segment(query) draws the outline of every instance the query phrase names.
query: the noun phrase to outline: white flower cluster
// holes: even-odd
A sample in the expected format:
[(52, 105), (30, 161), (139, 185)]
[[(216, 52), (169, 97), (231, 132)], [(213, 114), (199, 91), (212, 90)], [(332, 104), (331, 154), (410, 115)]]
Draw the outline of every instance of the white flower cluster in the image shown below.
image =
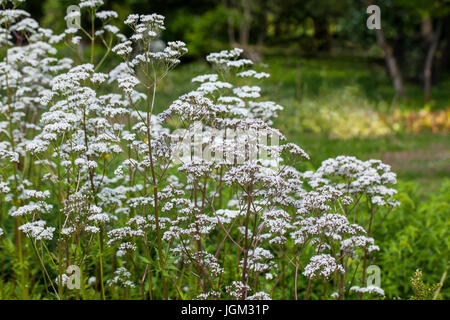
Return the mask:
[(103, 0), (81, 0), (79, 6), (82, 8), (95, 8), (100, 6), (103, 5)]
[(132, 275), (126, 268), (122, 267), (119, 267), (114, 273), (114, 277), (107, 282), (107, 285), (111, 286), (116, 285), (127, 288), (134, 288), (135, 286), (133, 282), (129, 279), (133, 276)]
[[(268, 250), (259, 247), (254, 250), (249, 250), (248, 255), (249, 256), (248, 263), (248, 268), (252, 271), (258, 273), (265, 273), (269, 271), (274, 267), (274, 264), (269, 261), (274, 258), (273, 254)], [(243, 260), (241, 260), (241, 268), (243, 263)]]
[(351, 293), (352, 292), (361, 293), (367, 293), (383, 296), (385, 295), (384, 290), (379, 287), (371, 285), (370, 286), (364, 287), (354, 286), (350, 288)]
[(37, 240), (52, 240), (54, 231), (57, 230), (53, 227), (46, 227), (46, 221), (42, 220), (26, 223), (18, 228), (26, 234), (31, 238)]
[[(253, 83), (270, 77), (251, 61), (241, 57), (243, 50), (237, 48), (210, 54), (206, 59), (217, 71), (194, 77), (191, 81), (197, 88), (182, 95), (157, 115), (155, 95), (161, 81), (187, 51), (185, 43), (178, 41), (169, 42), (157, 50), (155, 44), (165, 29), (163, 16), (156, 14), (128, 16), (125, 22), (133, 31), (129, 39), (109, 21), (118, 17), (115, 11), (99, 11), (102, 0), (82, 0), (79, 5), (93, 14), (102, 27), (91, 33), (71, 27), (58, 36), (43, 28), (24, 11), (8, 9), (0, 10), (1, 42), (7, 55), (0, 63), (0, 136), (0, 184), (1, 202), (8, 216), (0, 231), (0, 236), (13, 237), (17, 229), (45, 249), (35, 252), (44, 266), (43, 275), (51, 282), (46, 265), (60, 269), (74, 261), (87, 263), (84, 273), (95, 272), (104, 299), (104, 285), (111, 286), (106, 293), (117, 296), (116, 286), (125, 293), (145, 296), (161, 285), (164, 298), (168, 298), (168, 291), (178, 292), (178, 279), (194, 277), (179, 285), (188, 296), (200, 299), (270, 299), (272, 294), (264, 291), (277, 286), (279, 276), (290, 275), (304, 275), (310, 283), (317, 278), (331, 282), (344, 293), (349, 267), (348, 258), (367, 260), (368, 255), (379, 249), (371, 235), (371, 226), (362, 225), (374, 216), (376, 209), (385, 210), (399, 204), (394, 200), (396, 177), (389, 166), (377, 160), (361, 161), (351, 156), (325, 160), (316, 171), (301, 172), (296, 168), (310, 156), (301, 148), (287, 140), (271, 122), (283, 108), (275, 102), (265, 100), (261, 87)], [(106, 56), (98, 61), (92, 46), (91, 61), (76, 64), (70, 59), (59, 57), (55, 44), (64, 40), (73, 44), (81, 44), (87, 38), (95, 45), (105, 44)], [(111, 50), (124, 61), (108, 71), (106, 60)], [(178, 143), (175, 139), (193, 142), (176, 163)], [(23, 45), (15, 47), (13, 34), (28, 34)], [(352, 287), (350, 291), (380, 293), (379, 289)], [(282, 268), (294, 267), (294, 271), (281, 270), (278, 258), (290, 262)], [(31, 249), (19, 240), (21, 247), (16, 250), (21, 253)], [(65, 19), (77, 18), (79, 13), (69, 13)], [(200, 122), (205, 134), (196, 134)], [(111, 266), (105, 268), (105, 261), (111, 261)], [(174, 287), (169, 277), (176, 279)]]
[(395, 185), (397, 181), (395, 173), (391, 172), (390, 166), (383, 163), (379, 160), (372, 160), (362, 161), (354, 157), (344, 156), (338, 156), (337, 158), (325, 160), (317, 170), (316, 172), (306, 172), (305, 177), (309, 178), (309, 184), (314, 187), (325, 184), (330, 184), (339, 190), (350, 195), (367, 194), (370, 198), (373, 204), (379, 206), (397, 206), (400, 204), (393, 197), (397, 191), (389, 186)]
[(242, 292), (245, 291), (250, 291), (250, 286), (249, 286), (245, 284), (240, 281), (233, 281), (233, 283), (229, 286), (226, 287), (227, 293), (233, 298), (237, 300), (241, 298), (242, 296)]
[(261, 292), (256, 292), (256, 293), (252, 295), (247, 297), (247, 300), (273, 300), (270, 297), (270, 295), (264, 292), (260, 291)]
[(215, 65), (220, 68), (239, 68), (251, 65), (254, 63), (248, 59), (240, 59), (239, 57), (243, 52), (243, 50), (239, 48), (235, 48), (229, 51), (225, 50), (217, 53), (213, 53), (209, 54), (206, 58), (207, 61)]
[(310, 278), (314, 278), (320, 276), (325, 278), (329, 278), (334, 272), (345, 272), (344, 268), (339, 264), (337, 263), (335, 258), (328, 254), (323, 254), (321, 255), (317, 255), (312, 257), (309, 264), (305, 268), (303, 273), (306, 277)]

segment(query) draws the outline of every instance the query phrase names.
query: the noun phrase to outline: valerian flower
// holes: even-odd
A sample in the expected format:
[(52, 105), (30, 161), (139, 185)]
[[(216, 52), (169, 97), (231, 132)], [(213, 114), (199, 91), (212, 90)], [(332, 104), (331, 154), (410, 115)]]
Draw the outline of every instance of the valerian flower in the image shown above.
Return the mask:
[[(7, 94), (0, 97), (0, 110), (4, 117), (0, 122), (0, 162), (2, 166), (0, 181), (1, 202), (8, 214), (0, 229), (0, 236), (25, 236), (31, 238), (46, 283), (54, 284), (47, 272), (48, 265), (57, 266), (57, 284), (67, 284), (69, 276), (59, 270), (74, 261), (83, 265), (83, 276), (92, 276), (89, 290), (98, 290), (102, 299), (106, 296), (154, 294), (153, 289), (161, 286), (164, 298), (176, 291), (198, 299), (270, 299), (280, 277), (304, 275), (310, 281), (330, 282), (341, 291), (331, 294), (336, 299), (349, 292), (382, 294), (379, 288), (354, 286), (348, 289), (345, 277), (353, 266), (349, 259), (367, 262), (367, 257), (379, 250), (368, 223), (379, 210), (389, 210), (398, 204), (395, 195), (396, 176), (389, 166), (378, 160), (361, 161), (353, 157), (343, 156), (325, 160), (317, 170), (304, 172), (299, 169), (311, 157), (299, 146), (289, 142), (272, 121), (284, 107), (269, 100), (258, 83), (271, 76), (242, 56), (244, 50), (237, 48), (209, 54), (206, 58), (214, 70), (194, 77), (189, 84), (193, 89), (181, 95), (157, 114), (157, 91), (168, 72), (180, 63), (188, 48), (183, 41), (161, 42), (161, 34), (165, 29), (165, 18), (158, 14), (130, 14), (124, 22), (132, 31), (130, 37), (120, 33), (119, 27), (110, 23), (119, 15), (113, 11), (99, 11), (102, 0), (83, 0), (78, 4), (92, 15), (92, 33), (79, 31), (82, 26), (68, 28), (60, 36), (42, 27), (23, 10), (0, 9), (0, 42), (6, 49), (6, 57), (0, 61), (0, 90)], [(91, 61), (78, 63), (68, 58), (62, 58), (57, 43), (64, 41), (72, 47), (85, 41), (87, 36), (97, 45), (106, 44), (106, 57), (99, 61), (92, 50)], [(106, 61), (110, 51), (124, 61), (111, 67)], [(27, 41), (18, 47), (12, 42), (17, 34), (25, 34)], [(30, 245), (22, 246), (17, 252), (30, 254)], [(79, 12), (66, 15), (67, 20), (81, 17)], [(279, 258), (289, 261), (283, 268), (279, 267)], [(35, 273), (36, 284), (42, 280)]]

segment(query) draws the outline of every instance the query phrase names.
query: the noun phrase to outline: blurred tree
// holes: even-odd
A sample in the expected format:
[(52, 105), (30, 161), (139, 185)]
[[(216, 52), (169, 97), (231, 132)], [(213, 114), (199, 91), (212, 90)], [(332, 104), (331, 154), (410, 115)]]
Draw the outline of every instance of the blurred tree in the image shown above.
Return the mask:
[[(396, 58), (391, 47), (386, 39), (384, 31), (382, 27), (375, 30), (376, 35), (378, 44), (382, 48), (387, 67), (395, 89), (396, 97), (404, 97), (406, 96), (404, 87), (403, 80)], [(366, 0), (367, 7), (375, 3), (371, 0)]]
[[(445, 19), (450, 13), (450, 0), (393, 0), (382, 2), (382, 9), (383, 15), (382, 22), (384, 26), (382, 30), (377, 30), (377, 36), (378, 42), (384, 51), (386, 60), (397, 94), (404, 97), (402, 73), (397, 62), (399, 58), (403, 63), (403, 67), (406, 73), (417, 70), (415, 77), (422, 80), (424, 88), (424, 100), (427, 101), (431, 98), (431, 88), (433, 77), (433, 63), (437, 54), (442, 55), (439, 49), (439, 45), (443, 34), (443, 23)], [(394, 44), (397, 44), (392, 51), (385, 36), (385, 29), (389, 29), (389, 38), (394, 40)], [(375, 1), (367, 0), (367, 5)], [(416, 54), (420, 57), (417, 59), (413, 56)], [(418, 67), (413, 66), (417, 60)]]
[[(149, 13), (157, 12), (167, 17), (167, 29), (162, 35), (162, 40), (171, 39), (183, 39), (188, 45), (190, 50), (189, 57), (199, 57), (211, 51), (226, 48), (226, 45), (243, 47), (250, 58), (257, 60), (261, 58), (264, 47), (276, 46), (277, 49), (294, 48), (305, 54), (315, 54), (337, 48), (350, 49), (352, 54), (367, 56), (382, 53), (397, 96), (405, 96), (404, 80), (423, 83), (425, 100), (431, 99), (431, 88), (450, 64), (450, 0), (339, 0), (206, 0), (105, 0), (104, 10), (112, 9), (118, 11), (122, 21), (130, 12)], [(60, 34), (66, 27), (64, 18), (68, 5), (77, 4), (77, 0), (26, 1), (25, 9), (31, 12), (35, 18), (39, 19), (43, 27), (50, 27)], [(370, 3), (378, 4), (381, 8), (382, 30), (367, 30), (365, 22), (367, 18), (366, 9)], [(129, 33), (130, 29), (117, 22), (123, 33)]]
[(70, 0), (44, 0), (42, 7), (42, 17), (41, 22), (43, 27), (47, 28), (51, 28), (54, 32), (58, 33), (62, 33), (66, 28), (66, 22), (64, 19), (68, 7), (74, 3)]
[(431, 97), (432, 72), (435, 55), (438, 49), (442, 33), (444, 18), (450, 14), (450, 0), (400, 0), (399, 4), (403, 7), (405, 11), (409, 11), (417, 14), (421, 17), (420, 28), (424, 49), (424, 63), (423, 72), (424, 96), (425, 101), (428, 101)]
[(196, 57), (203, 56), (212, 51), (223, 50), (228, 39), (226, 30), (228, 21), (227, 19), (228, 9), (222, 6), (218, 6), (199, 15), (180, 9), (172, 16), (170, 28), (168, 25), (168, 31), (177, 35), (186, 42), (189, 51), (188, 54), (191, 57)]

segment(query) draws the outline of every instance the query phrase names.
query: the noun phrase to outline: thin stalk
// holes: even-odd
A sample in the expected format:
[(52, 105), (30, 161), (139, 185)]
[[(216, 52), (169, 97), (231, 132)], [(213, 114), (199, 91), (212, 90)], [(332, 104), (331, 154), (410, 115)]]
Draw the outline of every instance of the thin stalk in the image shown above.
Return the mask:
[[(252, 195), (252, 184), (251, 182), (249, 187), (248, 194), (248, 198), (249, 196), (247, 210), (245, 220), (245, 225), (244, 246), (244, 254), (243, 261), (242, 278), (242, 282), (245, 286), (247, 283), (247, 279), (248, 247), (248, 234), (249, 220), (251, 211)], [(242, 298), (244, 301), (247, 297), (247, 291), (245, 287), (244, 286), (242, 294)]]
[[(157, 241), (157, 248), (159, 260), (159, 265), (161, 273), (161, 279), (163, 290), (163, 295), (165, 300), (168, 300), (168, 295), (166, 283), (164, 273), (164, 264), (162, 248), (162, 244), (160, 226), (158, 204), (158, 188), (156, 178), (155, 170), (153, 161), (151, 141), (151, 114), (154, 105), (157, 85), (155, 76), (153, 84), (153, 93), (151, 90), (151, 86), (149, 85), (146, 87), (148, 88), (147, 93), (147, 140), (149, 157), (150, 165), (153, 187), (154, 205), (155, 221), (155, 225)], [(147, 59), (147, 73), (149, 68), (148, 61), (148, 53), (146, 53)]]
[(103, 229), (101, 226), (99, 234), (98, 235), (99, 255), (100, 271), (100, 277), (101, 295), (101, 300), (105, 300), (104, 278), (103, 273)]
[[(367, 246), (364, 250), (363, 266), (362, 273), (362, 284), (360, 285), (364, 286), (365, 285), (366, 277), (366, 268), (368, 251), (367, 250)], [(373, 220), (374, 212), (373, 205), (370, 211), (370, 217), (368, 229), (367, 233), (367, 237), (370, 237), (372, 224)], [(363, 293), (361, 291), (360, 296), (360, 301), (362, 298)]]

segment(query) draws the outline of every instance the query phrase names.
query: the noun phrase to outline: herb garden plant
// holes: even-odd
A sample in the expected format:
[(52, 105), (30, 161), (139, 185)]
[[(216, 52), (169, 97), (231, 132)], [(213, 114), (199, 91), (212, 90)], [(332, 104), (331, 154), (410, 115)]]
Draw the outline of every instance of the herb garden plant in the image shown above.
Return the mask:
[[(379, 248), (371, 236), (394, 206), (396, 176), (387, 165), (378, 160), (362, 161), (348, 155), (326, 160), (316, 171), (301, 171), (302, 163), (310, 158), (299, 146), (286, 142), (281, 132), (273, 127), (272, 120), (283, 107), (265, 99), (256, 83), (270, 76), (241, 56), (242, 50), (237, 48), (207, 55), (212, 73), (194, 77), (196, 88), (180, 97), (168, 106), (154, 106), (159, 85), (187, 51), (182, 41), (169, 42), (158, 51), (154, 45), (164, 30), (164, 17), (157, 14), (144, 15), (132, 14), (124, 22), (132, 34), (129, 38), (110, 22), (119, 17), (115, 11), (101, 11), (102, 0), (80, 1), (81, 14), (90, 17), (90, 26), (69, 28), (60, 36), (42, 27), (18, 6), (24, 1), (0, 1), (0, 42), (2, 46), (0, 68), (0, 297), (26, 299), (312, 299), (362, 299), (383, 296), (384, 290), (368, 281), (368, 267), (376, 263), (375, 255)], [(192, 147), (203, 152), (180, 152), (180, 140), (193, 142)], [(58, 49), (64, 43), (75, 51), (72, 58), (64, 57)], [(80, 42), (88, 45), (89, 57), (75, 56)], [(123, 61), (109, 70), (106, 61), (115, 61), (118, 56)], [(206, 133), (199, 139), (195, 126), (200, 123)], [(80, 12), (72, 12), (65, 18), (69, 21), (78, 18)], [(104, 56), (99, 58), (95, 50), (104, 45)], [(268, 141), (255, 137), (274, 137)]]

